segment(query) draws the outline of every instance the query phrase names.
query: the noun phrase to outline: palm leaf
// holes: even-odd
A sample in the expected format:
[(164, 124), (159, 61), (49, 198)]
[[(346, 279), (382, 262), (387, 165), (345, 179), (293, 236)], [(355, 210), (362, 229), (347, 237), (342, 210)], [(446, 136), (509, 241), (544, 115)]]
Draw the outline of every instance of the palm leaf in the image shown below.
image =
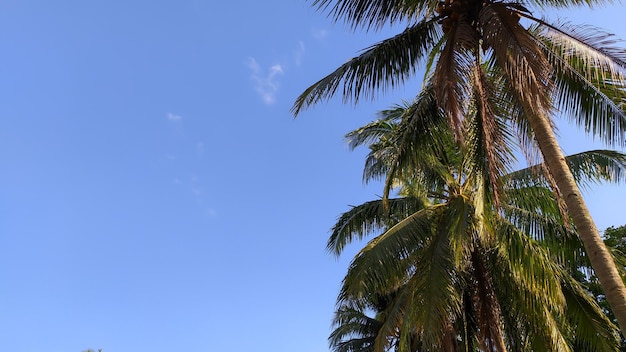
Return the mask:
[(573, 344), (576, 348), (576, 351), (619, 351), (620, 344), (619, 335), (617, 328), (608, 318), (601, 309), (593, 298), (580, 284), (568, 275), (563, 275), (563, 284), (562, 286), (566, 301), (567, 307), (567, 318), (572, 322), (573, 332)]
[[(436, 190), (448, 176), (447, 168), (442, 163), (447, 157), (447, 147), (450, 143), (448, 130), (445, 126), (445, 118), (435, 101), (432, 89), (425, 89), (417, 98), (415, 102), (405, 110), (393, 134), (387, 137), (387, 149), (378, 151), (373, 149), (372, 158), (368, 157), (366, 164), (364, 177), (373, 177), (384, 174), (382, 172), (374, 173), (378, 170), (373, 166), (378, 165), (370, 161), (382, 161), (381, 170), (385, 170), (385, 184), (383, 192), (383, 200), (387, 199), (391, 188), (398, 182), (403, 182), (407, 180), (417, 180), (424, 185), (424, 189)], [(383, 157), (387, 151), (390, 157)]]
[(411, 290), (414, 303), (410, 306), (405, 314), (405, 326), (409, 329), (413, 329), (416, 325), (421, 331), (421, 338), (424, 350), (439, 350), (447, 330), (451, 317), (459, 316), (461, 312), (462, 295), (457, 286), (458, 279), (451, 247), (449, 233), (442, 228), (420, 253), (415, 270), (417, 274), (412, 276), (408, 286)]
[(409, 307), (413, 304), (411, 291), (408, 284), (400, 288), (388, 307), (383, 313), (384, 319), (375, 343), (375, 352), (385, 352), (390, 350), (391, 345), (395, 343), (397, 347), (403, 347), (407, 344), (411, 344), (411, 339), (416, 337), (419, 327), (415, 326), (407, 328), (405, 321), (405, 313)]
[(548, 252), (518, 229), (508, 223), (501, 220), (499, 228), (496, 232), (498, 237), (496, 244), (499, 254), (503, 258), (502, 263), (506, 265), (511, 272), (520, 288), (523, 287), (528, 292), (541, 298), (544, 303), (557, 307), (562, 306), (564, 301), (557, 278), (558, 278), (558, 272), (555, 268), (556, 264), (552, 261)]
[(484, 194), (492, 196), (498, 206), (501, 189), (501, 178), (507, 171), (507, 167), (514, 158), (511, 152), (511, 136), (505, 123), (501, 117), (497, 115), (500, 110), (497, 102), (492, 99), (496, 95), (481, 66), (477, 64), (474, 68), (473, 85), (474, 89), (472, 102), (475, 113), (467, 125), (466, 133), (469, 137), (466, 146), (469, 150), (466, 162), (471, 164), (469, 168), (486, 181)]
[(329, 344), (333, 352), (364, 352), (373, 351), (373, 347), (378, 331), (383, 326), (381, 322), (368, 316), (361, 310), (344, 305), (338, 309), (333, 320), (333, 325), (335, 328), (329, 337)]
[(428, 52), (433, 43), (437, 42), (440, 34), (436, 20), (425, 20), (407, 28), (401, 33), (393, 37), (382, 41), (366, 49), (358, 56), (349, 60), (333, 72), (306, 89), (296, 100), (291, 110), (293, 114), (297, 116), (301, 110), (328, 98), (334, 95), (339, 87), (343, 82), (343, 102), (352, 100), (356, 103), (362, 95), (373, 99), (375, 91), (380, 90), (384, 91), (402, 84), (415, 73), (416, 66)]
[(424, 249), (432, 236), (432, 218), (440, 211), (440, 207), (434, 206), (419, 211), (407, 217), (381, 235), (371, 240), (354, 258), (344, 279), (339, 296), (339, 301), (362, 299), (369, 292), (386, 292), (397, 288), (399, 284), (413, 268), (414, 263), (411, 259)]
[(549, 97), (546, 93), (552, 91), (550, 76), (549, 64), (542, 53), (536, 42), (530, 35), (519, 23), (519, 17), (512, 13), (506, 5), (501, 3), (491, 3), (480, 10), (479, 19), (483, 32), (483, 49), (492, 49), (493, 57), (507, 79), (510, 86), (524, 106), (525, 113), (535, 116), (547, 116), (551, 106)]
[(623, 109), (626, 99), (625, 83), (626, 61), (626, 52), (613, 46), (615, 42), (611, 36), (592, 27), (563, 24), (553, 26), (542, 21), (540, 25), (530, 31), (537, 39), (539, 44), (543, 47), (544, 53), (554, 68), (553, 78), (556, 84), (555, 101), (557, 107), (579, 125), (600, 138), (610, 145), (625, 145), (626, 115)]
[(462, 116), (464, 112), (463, 102), (466, 102), (469, 92), (465, 83), (470, 81), (472, 62), (468, 59), (471, 57), (467, 54), (468, 48), (474, 48), (478, 41), (478, 34), (474, 28), (465, 20), (460, 19), (452, 26), (447, 34), (447, 40), (440, 54), (433, 76), (433, 83), (435, 87), (435, 94), (438, 106), (445, 111), (449, 118), (453, 130), (458, 140), (462, 139), (461, 126)]
[(419, 13), (431, 12), (438, 3), (434, 1), (380, 0), (376, 1), (362, 0), (315, 0), (312, 4), (320, 9), (328, 12), (330, 17), (337, 21), (342, 20), (351, 24), (353, 28), (359, 27), (370, 28), (379, 28), (388, 23), (393, 23), (410, 19), (416, 17)]
[(490, 272), (492, 268), (488, 267), (484, 259), (487, 257), (480, 247), (475, 247), (471, 255), (473, 285), (471, 285), (472, 289), (472, 303), (475, 313), (480, 337), (480, 341), (485, 351), (498, 351), (505, 352), (506, 348), (503, 341), (500, 306), (496, 295), (492, 278)]
[(351, 210), (342, 214), (338, 219), (337, 223), (333, 227), (327, 245), (327, 249), (332, 253), (336, 255), (340, 254), (345, 246), (356, 239), (361, 240), (377, 231), (383, 230), (387, 227), (392, 225), (423, 208), (424, 204), (417, 198), (406, 198), (391, 199), (387, 202), (389, 206), (388, 211), (384, 211), (381, 200), (370, 201), (358, 206), (354, 206)]
[[(566, 160), (571, 172), (580, 187), (587, 187), (592, 184), (604, 181), (617, 183), (624, 181), (626, 174), (626, 154), (617, 151), (605, 150), (592, 150), (571, 155), (566, 157)], [(546, 185), (546, 181), (542, 173), (541, 165), (536, 165), (510, 173), (505, 177), (511, 188), (527, 185)]]
[(384, 139), (394, 131), (397, 121), (405, 111), (408, 105), (408, 103), (400, 105), (397, 105), (389, 109), (380, 112), (379, 114), (380, 118), (368, 124), (346, 134), (345, 139), (347, 142), (350, 149), (353, 150), (360, 146), (374, 144), (379, 142)]
[[(498, 251), (491, 253), (494, 267), (498, 269), (492, 271), (494, 287), (501, 306), (506, 338), (509, 346), (516, 347), (511, 350), (526, 351), (545, 350), (558, 351), (567, 350), (567, 342), (560, 329), (561, 324), (557, 317), (564, 310), (564, 299), (561, 294), (559, 282), (554, 271), (550, 266), (547, 256), (536, 246), (523, 245), (527, 248), (523, 250), (517, 246), (509, 248), (505, 245), (497, 247)], [(527, 255), (523, 262), (515, 260), (511, 261), (510, 255), (517, 250)], [(528, 275), (532, 276), (535, 271), (537, 278), (529, 282)], [(523, 235), (517, 237), (513, 231), (513, 236), (523, 240)]]
[[(550, 7), (559, 9), (562, 8), (570, 8), (576, 6), (582, 6), (591, 7), (604, 4), (608, 2), (605, 0), (532, 0), (528, 3), (535, 5), (541, 9), (550, 8)], [(512, 4), (518, 4), (517, 2)]]

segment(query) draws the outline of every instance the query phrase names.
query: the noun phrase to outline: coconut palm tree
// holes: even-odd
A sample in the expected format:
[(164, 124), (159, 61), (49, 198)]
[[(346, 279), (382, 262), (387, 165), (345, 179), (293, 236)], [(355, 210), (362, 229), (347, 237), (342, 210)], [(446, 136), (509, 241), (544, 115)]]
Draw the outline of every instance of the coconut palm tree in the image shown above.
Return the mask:
[(402, 84), (414, 74), (421, 65), (433, 80), (435, 97), (454, 129), (457, 142), (465, 135), (463, 121), (471, 109), (476, 109), (482, 116), (484, 152), (492, 172), (488, 179), (497, 189), (497, 166), (503, 160), (492, 130), (498, 123), (497, 116), (506, 117), (528, 145), (538, 147), (554, 186), (571, 217), (622, 331), (626, 331), (626, 289), (591, 217), (556, 139), (551, 118), (556, 113), (570, 117), (589, 131), (600, 136), (608, 143), (623, 144), (626, 118), (623, 108), (626, 101), (624, 73), (626, 69), (626, 51), (617, 48), (613, 37), (595, 28), (564, 23), (550, 23), (533, 15), (532, 8), (563, 7), (598, 4), (602, 1), (537, 0), (526, 2), (505, 2), (493, 0), (314, 0), (313, 5), (329, 13), (335, 21), (343, 20), (355, 28), (379, 29), (388, 24), (406, 24), (406, 29), (397, 35), (371, 46), (307, 89), (297, 99), (292, 110), (296, 116), (302, 109), (334, 95), (340, 87), (344, 99), (358, 101), (361, 97), (372, 98), (375, 91), (388, 89)]
[[(347, 135), (352, 145), (370, 144), (365, 173), (366, 179), (380, 175), (395, 179), (391, 183), (402, 187), (400, 198), (373, 201), (354, 208), (340, 217), (329, 239), (328, 248), (338, 255), (350, 241), (381, 231), (354, 259), (344, 281), (330, 345), (337, 351), (380, 351), (395, 349), (403, 351), (440, 350), (543, 350), (616, 350), (618, 345), (614, 328), (597, 304), (572, 276), (581, 262), (582, 246), (566, 221), (547, 181), (541, 177), (538, 166), (502, 176), (502, 199), (497, 207), (482, 189), (487, 185), (472, 147), (459, 150), (442, 118), (432, 117), (429, 123), (423, 124), (435, 100), (427, 92), (408, 108), (399, 107), (383, 112), (383, 118)], [(621, 180), (619, 173), (626, 170), (626, 156), (615, 152), (595, 151), (569, 157), (572, 172), (581, 183), (587, 180)], [(480, 139), (469, 133), (467, 146), (482, 147)], [(479, 124), (469, 120), (469, 132), (480, 130)], [(376, 318), (368, 318), (364, 313), (365, 308), (377, 312)], [(405, 152), (416, 147), (423, 152), (418, 155)], [(425, 145), (435, 146), (433, 150), (423, 150)]]

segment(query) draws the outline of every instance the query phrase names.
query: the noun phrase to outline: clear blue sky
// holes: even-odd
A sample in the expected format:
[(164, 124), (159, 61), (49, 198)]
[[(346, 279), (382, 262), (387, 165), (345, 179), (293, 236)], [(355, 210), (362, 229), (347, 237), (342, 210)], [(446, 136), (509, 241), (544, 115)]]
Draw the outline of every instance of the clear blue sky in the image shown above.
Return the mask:
[[(0, 13), (0, 352), (79, 352), (88, 348), (103, 348), (105, 352), (234, 351), (310, 352), (325, 351), (335, 297), (350, 256), (336, 260), (324, 251), (328, 231), (340, 213), (381, 193), (380, 185), (365, 186), (360, 182), (364, 151), (350, 152), (341, 138), (346, 132), (371, 120), (376, 111), (414, 95), (420, 82), (356, 107), (341, 105), (340, 98), (305, 112), (294, 121), (288, 109), (302, 90), (365, 47), (393, 32), (360, 34), (332, 23), (303, 0), (279, 0), (234, 2), (207, 0), (151, 1), (57, 1), (1, 0)], [(624, 186), (601, 186), (585, 194), (600, 229), (626, 223)], [(601, 26), (626, 38), (621, 4), (600, 11), (578, 10), (561, 16)], [(593, 147), (586, 137), (563, 126), (564, 148), (569, 154)]]

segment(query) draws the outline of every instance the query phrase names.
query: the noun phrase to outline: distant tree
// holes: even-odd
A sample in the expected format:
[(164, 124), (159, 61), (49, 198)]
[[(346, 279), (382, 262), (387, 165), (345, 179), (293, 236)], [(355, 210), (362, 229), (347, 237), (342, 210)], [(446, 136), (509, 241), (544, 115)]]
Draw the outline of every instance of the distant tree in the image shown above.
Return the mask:
[(605, 244), (611, 248), (614, 252), (618, 250), (620, 254), (626, 253), (626, 224), (616, 228), (612, 227), (607, 228), (604, 233), (604, 240)]
[[(626, 224), (618, 227), (610, 227), (605, 230), (603, 235), (604, 243), (612, 254), (618, 267), (626, 272)], [(611, 309), (596, 275), (589, 267), (583, 266), (579, 272), (579, 281), (581, 281), (595, 298), (599, 305), (612, 322), (617, 323), (616, 317)], [(620, 350), (626, 352), (626, 340), (622, 336)]]

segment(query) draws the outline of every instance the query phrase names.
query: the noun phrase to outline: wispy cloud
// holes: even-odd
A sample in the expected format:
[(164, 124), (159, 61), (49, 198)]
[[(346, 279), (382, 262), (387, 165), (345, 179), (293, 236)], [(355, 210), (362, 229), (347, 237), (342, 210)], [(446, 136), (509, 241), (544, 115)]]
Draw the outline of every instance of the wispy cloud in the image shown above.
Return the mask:
[(324, 29), (313, 29), (311, 32), (312, 36), (316, 39), (318, 40), (322, 40), (326, 38), (330, 33), (328, 30)]
[(182, 116), (171, 113), (167, 113), (167, 119), (170, 121), (177, 122), (182, 120)]
[(304, 42), (300, 41), (299, 40), (299, 45), (295, 52), (294, 53), (294, 61), (297, 66), (299, 66), (305, 53), (305, 47)]
[(204, 155), (205, 149), (204, 142), (200, 141), (196, 143), (196, 152), (198, 157), (202, 157)]
[(255, 89), (265, 103), (269, 105), (273, 104), (276, 100), (276, 95), (279, 88), (278, 76), (284, 74), (283, 67), (279, 64), (275, 64), (269, 67), (267, 70), (262, 68), (260, 64), (253, 58), (249, 58), (247, 64), (247, 65), (251, 72), (251, 79), (254, 83)]

